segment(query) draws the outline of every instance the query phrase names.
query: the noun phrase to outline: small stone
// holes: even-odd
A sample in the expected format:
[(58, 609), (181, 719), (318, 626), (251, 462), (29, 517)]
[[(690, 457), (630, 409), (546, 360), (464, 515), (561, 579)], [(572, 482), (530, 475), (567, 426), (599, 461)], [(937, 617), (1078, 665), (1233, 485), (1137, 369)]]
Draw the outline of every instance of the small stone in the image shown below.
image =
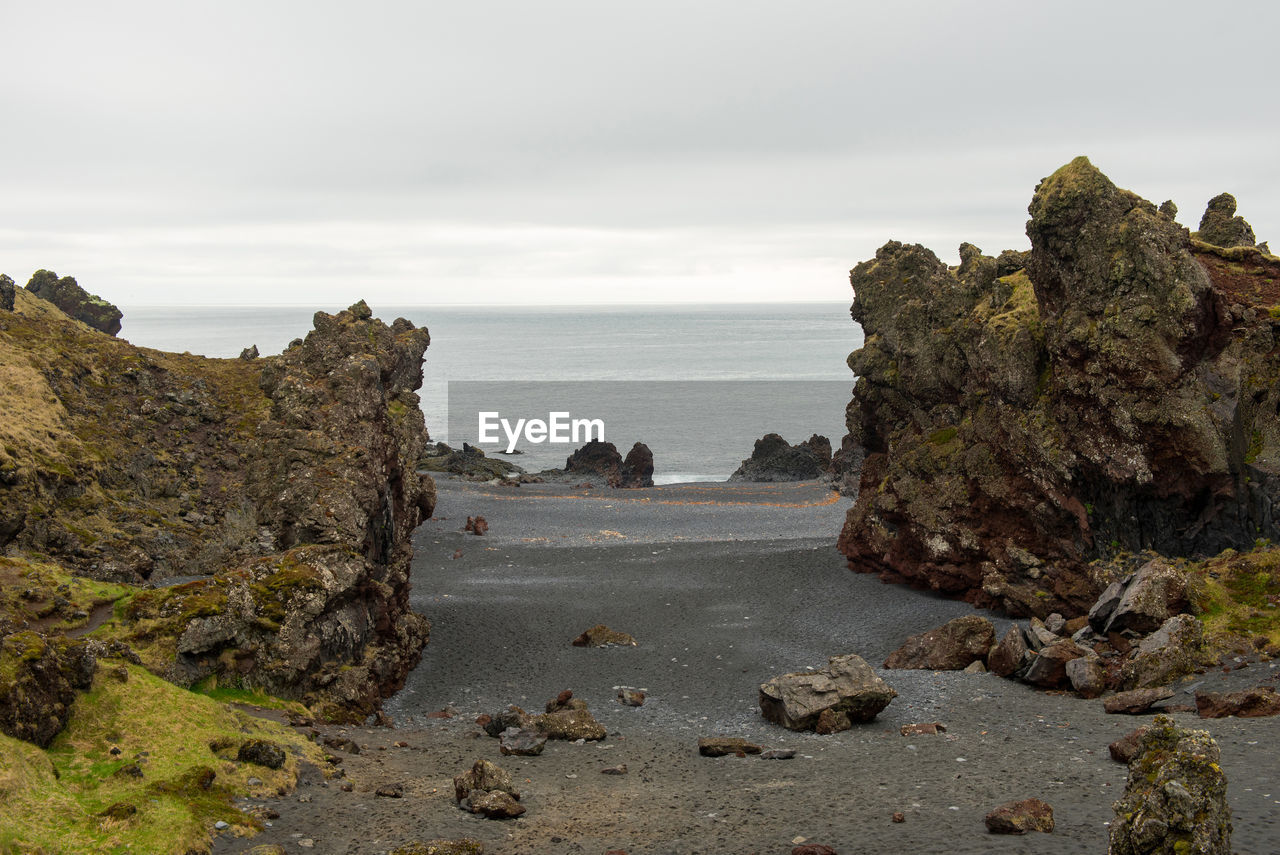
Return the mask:
[(303, 848), (314, 848), (315, 844), (314, 840), (310, 838), (302, 838), (297, 841), (298, 845)]
[(1137, 715), (1145, 713), (1154, 705), (1174, 696), (1173, 690), (1167, 687), (1137, 689), (1118, 693), (1104, 700), (1104, 710), (1110, 714), (1124, 714)]
[(482, 815), (490, 819), (501, 819), (518, 817), (526, 812), (526, 808), (514, 799), (510, 793), (498, 790), (491, 791), (473, 790), (466, 799), (466, 807), (472, 813)]
[(891, 818), (893, 823), (905, 823), (905, 815), (902, 811), (893, 813)]
[(376, 789), (375, 794), (380, 797), (398, 799), (403, 797), (404, 791), (404, 787), (402, 783), (392, 783), (380, 787)]
[(1023, 834), (1029, 831), (1052, 832), (1054, 828), (1053, 810), (1051, 806), (1039, 799), (1033, 798), (1024, 800), (1008, 802), (991, 811), (985, 818), (985, 823), (990, 833), (1005, 834)]
[(229, 823), (223, 820), (219, 820), (214, 823), (214, 829), (219, 831), (224, 830), (230, 827)]
[(638, 646), (635, 638), (627, 633), (614, 630), (603, 624), (597, 624), (579, 635), (571, 642), (574, 647), (585, 647)]
[(1117, 740), (1109, 744), (1108, 748), (1111, 758), (1117, 762), (1128, 764), (1137, 754), (1140, 748), (1142, 737), (1150, 730), (1148, 726), (1144, 725), (1139, 727)]
[(921, 723), (901, 725), (900, 732), (902, 736), (923, 735), (932, 735), (946, 732), (946, 726), (938, 721), (931, 723)]
[(699, 739), (698, 746), (700, 755), (708, 757), (719, 757), (732, 755), (761, 754), (762, 748), (741, 738), (733, 737), (704, 737)]
[(628, 768), (626, 764), (620, 764), (618, 765), (601, 769), (601, 774), (614, 775), (624, 775), (628, 774)]
[(792, 849), (791, 855), (838, 855), (836, 850), (828, 846), (820, 844), (805, 844)]
[(618, 689), (617, 698), (620, 703), (633, 707), (639, 707), (643, 705), (646, 699), (646, 693), (640, 690), (626, 687)]
[(763, 751), (760, 755), (760, 759), (771, 760), (789, 760), (795, 758), (797, 751), (793, 748), (787, 748), (783, 749), (771, 749)]

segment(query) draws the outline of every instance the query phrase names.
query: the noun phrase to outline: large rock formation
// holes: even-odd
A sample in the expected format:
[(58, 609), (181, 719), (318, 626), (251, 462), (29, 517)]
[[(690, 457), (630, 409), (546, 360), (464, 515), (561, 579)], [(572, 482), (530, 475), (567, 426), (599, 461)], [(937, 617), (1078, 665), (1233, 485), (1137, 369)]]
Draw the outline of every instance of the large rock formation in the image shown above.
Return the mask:
[(751, 457), (742, 461), (741, 465), (729, 478), (729, 482), (786, 482), (818, 479), (832, 473), (832, 451), (830, 441), (825, 437), (815, 434), (805, 441), (793, 446), (778, 434), (770, 433), (755, 442)]
[(1250, 224), (1242, 217), (1236, 215), (1237, 201), (1230, 193), (1222, 193), (1210, 200), (1195, 235), (1197, 239), (1220, 247), (1255, 246), (1256, 237)]
[(654, 485), (652, 478), (654, 469), (652, 452), (645, 443), (636, 442), (624, 460), (613, 443), (600, 440), (592, 440), (576, 450), (567, 458), (564, 471), (550, 470), (541, 474), (550, 476), (567, 475), (572, 479), (596, 481), (611, 487), (629, 488), (650, 487)]
[(428, 439), (416, 394), (429, 335), (401, 318), (389, 326), (375, 319), (363, 301), (338, 315), (315, 314), (315, 330), (280, 356), (252, 360), (217, 360), (145, 350), (86, 331), (20, 292), (15, 315), (0, 332), (0, 360), (14, 381), (0, 390), (0, 406), (21, 416), (0, 426), (0, 539), (87, 575), (128, 582), (179, 575), (213, 574), (203, 580), (132, 595), (116, 630), (152, 669), (182, 684), (212, 678), (304, 700), (332, 717), (363, 717), (401, 683), (426, 641), (427, 623), (408, 609), (411, 533), (434, 508), (434, 484), (415, 470)]
[(13, 311), (15, 303), (15, 283), (10, 277), (4, 274), (0, 274), (0, 310), (7, 311)]
[(67, 276), (60, 278), (52, 271), (42, 269), (35, 272), (26, 287), (34, 295), (52, 303), (71, 317), (113, 337), (121, 330), (122, 313), (117, 307), (97, 296), (88, 293), (73, 277)]
[(1031, 252), (987, 257), (971, 244), (961, 245), (961, 265), (951, 269), (924, 247), (890, 242), (851, 272), (854, 319), (863, 325), (865, 345), (848, 360), (858, 379), (848, 413), (849, 445), (866, 448), (858, 495), (838, 543), (853, 568), (1020, 614), (1083, 614), (1112, 578), (1089, 563), (1114, 551), (1150, 548), (1171, 555), (1211, 554), (1280, 534), (1273, 509), (1280, 494), (1279, 356), (1273, 351), (1280, 322), (1265, 307), (1280, 302), (1280, 262), (1253, 247), (1220, 250), (1198, 242), (1154, 205), (1114, 185), (1085, 158), (1078, 158), (1039, 184), (1030, 206)]

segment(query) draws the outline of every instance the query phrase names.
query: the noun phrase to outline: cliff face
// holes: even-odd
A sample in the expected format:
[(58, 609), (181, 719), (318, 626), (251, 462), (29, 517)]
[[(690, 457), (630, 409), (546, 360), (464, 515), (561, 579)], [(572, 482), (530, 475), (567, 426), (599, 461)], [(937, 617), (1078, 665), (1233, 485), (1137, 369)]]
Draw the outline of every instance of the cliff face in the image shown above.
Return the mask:
[(854, 319), (863, 325), (866, 345), (849, 358), (858, 381), (848, 412), (849, 439), (867, 451), (857, 499), (838, 542), (853, 568), (1022, 614), (1083, 613), (1106, 581), (1088, 562), (1113, 552), (1152, 549), (1171, 555), (1211, 554), (1280, 534), (1272, 509), (1280, 496), (1280, 397), (1274, 381), (1280, 371), (1277, 343), (1280, 261), (1253, 247), (1220, 248), (1195, 241), (1170, 215), (1114, 184), (1082, 157), (1041, 182), (1030, 205), (1031, 252), (988, 257), (966, 243), (959, 268), (950, 269), (925, 248), (891, 242), (851, 272)]
[(362, 302), (336, 315), (316, 313), (315, 330), (280, 356), (254, 360), (218, 360), (146, 350), (87, 329), (19, 289), (14, 312), (0, 313), (0, 403), (8, 416), (0, 426), (0, 549), (51, 560), (82, 575), (130, 583), (193, 575), (209, 578), (132, 595), (113, 634), (134, 646), (152, 669), (185, 684), (212, 677), (305, 700), (338, 717), (365, 714), (401, 683), (426, 640), (427, 622), (407, 608), (412, 531), (434, 507), (434, 484), (414, 470), (428, 440), (417, 396), (429, 335), (403, 319), (385, 326)]

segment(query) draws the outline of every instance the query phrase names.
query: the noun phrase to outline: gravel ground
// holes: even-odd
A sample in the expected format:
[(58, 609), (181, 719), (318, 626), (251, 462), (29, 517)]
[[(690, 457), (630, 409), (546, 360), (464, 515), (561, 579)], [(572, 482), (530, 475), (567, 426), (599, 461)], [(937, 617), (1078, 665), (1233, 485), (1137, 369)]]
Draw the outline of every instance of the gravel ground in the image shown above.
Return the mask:
[[(855, 651), (876, 665), (907, 636), (971, 611), (970, 607), (848, 572), (833, 545), (847, 505), (820, 485), (687, 485), (631, 491), (586, 491), (554, 486), (503, 489), (440, 480), (439, 516), (417, 532), (413, 602), (433, 623), (431, 642), (405, 689), (386, 705), (398, 727), (342, 730), (366, 750), (343, 758), (352, 793), (315, 780), (272, 805), (281, 815), (253, 844), (276, 843), (295, 851), (380, 853), (409, 840), (469, 836), (484, 841), (488, 853), (788, 853), (800, 838), (849, 853), (1105, 853), (1110, 806), (1124, 788), (1125, 768), (1109, 759), (1106, 745), (1150, 717), (1107, 716), (1097, 701), (1038, 691), (987, 675), (901, 671), (882, 672), (900, 695), (874, 722), (834, 736), (795, 734), (765, 723), (758, 715), (756, 687), (771, 675), (823, 664), (828, 656)], [(1280, 719), (1203, 721), (1179, 712), (1181, 724), (1209, 729), (1221, 744), (1235, 821), (1234, 849), (1246, 855), (1280, 852)], [(497, 741), (477, 734), (474, 717), (515, 703), (535, 712), (565, 687), (584, 699), (611, 735), (597, 744), (550, 743), (539, 758), (499, 757)], [(522, 781), (527, 814), (515, 821), (485, 821), (456, 809), (450, 779), (481, 757), (497, 761)], [(981, 818), (1003, 801), (1035, 796), (1055, 806), (1056, 832), (1013, 838), (988, 835)], [(741, 735), (765, 746), (797, 748), (796, 759), (700, 758), (695, 743), (701, 735)], [(634, 634), (637, 648), (573, 649), (569, 640), (597, 622)], [(1195, 679), (1213, 688), (1276, 683), (1276, 663), (1255, 663), (1228, 676), (1214, 672)], [(946, 735), (901, 737), (901, 723), (944, 721)], [(648, 690), (643, 708), (623, 707), (613, 697), (620, 684)], [(479, 513), (491, 524), (485, 538), (460, 533), (466, 516)], [(403, 783), (404, 799), (376, 798), (379, 785)], [(215, 853), (245, 852), (250, 842), (222, 839)], [(426, 715), (448, 706), (459, 714), (443, 721)], [(625, 763), (627, 775), (601, 775), (601, 771)]]

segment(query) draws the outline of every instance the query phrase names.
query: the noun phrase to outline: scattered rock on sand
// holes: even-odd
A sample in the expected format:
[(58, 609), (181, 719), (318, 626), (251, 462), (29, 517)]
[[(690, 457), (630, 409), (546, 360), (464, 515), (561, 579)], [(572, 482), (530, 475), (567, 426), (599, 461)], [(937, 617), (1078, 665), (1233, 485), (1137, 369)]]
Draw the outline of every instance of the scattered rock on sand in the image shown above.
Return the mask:
[(484, 855), (484, 845), (479, 841), (468, 837), (456, 840), (448, 840), (438, 839), (421, 842), (412, 842), (393, 849), (388, 855)]
[(940, 722), (935, 722), (931, 723), (917, 723), (902, 725), (900, 730), (901, 736), (924, 735), (932, 735), (946, 732), (946, 726)]
[(1054, 828), (1053, 808), (1048, 804), (1037, 797), (1023, 800), (1008, 802), (996, 808), (986, 815), (985, 822), (990, 833), (1007, 834), (1023, 834), (1029, 831), (1052, 832)]
[(761, 752), (760, 758), (766, 760), (786, 760), (793, 759), (796, 755), (797, 751), (793, 748), (787, 748), (783, 749), (769, 749)]
[(1155, 704), (1173, 697), (1174, 691), (1167, 687), (1158, 687), (1120, 692), (1104, 700), (1104, 708), (1107, 713), (1136, 715), (1145, 713)]
[(468, 516), (463, 530), (478, 536), (482, 536), (486, 534), (489, 527), (486, 519), (482, 516)]
[(804, 442), (791, 446), (780, 434), (770, 433), (755, 441), (752, 453), (729, 478), (729, 482), (791, 482), (818, 479), (830, 473), (832, 465), (832, 448), (829, 439), (816, 434)]
[(1231, 716), (1242, 717), (1262, 717), (1280, 714), (1280, 694), (1270, 687), (1257, 687), (1237, 692), (1225, 693), (1195, 692), (1196, 710), (1200, 718), (1219, 718)]
[(1113, 760), (1127, 764), (1138, 754), (1142, 738), (1149, 730), (1147, 724), (1139, 727), (1117, 740), (1109, 744), (1108, 749)]
[(603, 768), (600, 770), (602, 774), (613, 775), (624, 775), (628, 774), (628, 768), (626, 764), (619, 764), (619, 765)]
[(749, 754), (760, 754), (762, 750), (761, 746), (749, 742), (743, 738), (733, 737), (701, 737), (698, 742), (699, 754), (708, 757), (737, 756)]
[(836, 714), (845, 715), (851, 723), (870, 721), (898, 695), (880, 678), (863, 659), (855, 654), (831, 657), (826, 667), (811, 671), (794, 672), (776, 677), (760, 686), (759, 700), (763, 716), (770, 721), (793, 730), (808, 730), (816, 727), (823, 712), (830, 710), (829, 718)]
[(501, 819), (518, 817), (526, 812), (526, 808), (507, 792), (473, 790), (468, 796), (465, 802), (466, 809), (472, 813), (482, 815), (490, 819)]
[(606, 739), (607, 731), (590, 713), (585, 702), (572, 697), (572, 692), (567, 690), (547, 704), (545, 714), (527, 718), (520, 727), (531, 727), (548, 738), (569, 741), (583, 740), (596, 741)]
[(375, 795), (381, 797), (398, 799), (403, 798), (404, 792), (404, 787), (402, 783), (393, 783), (378, 787), (375, 791)]
[(603, 624), (597, 624), (573, 639), (572, 646), (580, 647), (637, 646), (637, 642), (630, 634), (614, 630)]
[(894, 812), (891, 818), (892, 822), (897, 823), (904, 823), (906, 818), (904, 812)]
[(492, 762), (483, 759), (476, 762), (470, 770), (454, 778), (455, 800), (469, 811), (491, 818), (506, 818), (522, 815), (526, 809), (518, 803), (519, 793), (512, 782), (510, 774)]
[(1114, 855), (1180, 855), (1185, 852), (1200, 855), (1230, 855), (1231, 815), (1226, 798), (1226, 779), (1218, 763), (1220, 755), (1216, 742), (1204, 731), (1185, 730), (1176, 726), (1171, 718), (1158, 715), (1152, 727), (1142, 738), (1138, 755), (1131, 761), (1124, 796), (1114, 804), (1115, 818), (1111, 825), (1109, 854)]
[(976, 615), (967, 615), (950, 621), (942, 626), (910, 638), (887, 658), (882, 667), (896, 669), (961, 670), (975, 661), (983, 660), (996, 642), (994, 625), (988, 618)]
[(500, 734), (499, 750), (502, 755), (535, 756), (542, 753), (548, 738), (546, 735), (533, 731), (513, 727), (507, 729)]

